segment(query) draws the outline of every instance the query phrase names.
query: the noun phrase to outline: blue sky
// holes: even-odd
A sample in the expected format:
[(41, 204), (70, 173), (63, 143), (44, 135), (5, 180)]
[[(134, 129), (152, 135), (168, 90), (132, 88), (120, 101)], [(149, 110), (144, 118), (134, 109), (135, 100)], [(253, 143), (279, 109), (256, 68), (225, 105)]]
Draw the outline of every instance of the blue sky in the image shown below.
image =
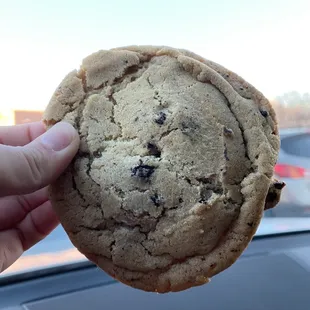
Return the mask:
[(291, 90), (303, 92), (310, 91), (309, 77), (310, 67), (310, 45), (309, 41), (310, 19), (310, 1), (300, 0), (291, 1), (267, 0), (252, 1), (240, 0), (197, 1), (193, 0), (165, 1), (161, 0), (153, 1), (128, 1), (122, 0), (107, 1), (91, 0), (77, 1), (0, 0), (0, 55), (2, 62), (0, 80), (1, 97), (0, 108), (4, 109), (11, 105), (17, 108), (44, 109), (57, 85), (66, 73), (79, 66), (82, 58), (97, 50), (132, 44), (142, 44), (165, 45), (189, 49), (211, 60), (216, 61), (239, 74), (259, 89), (270, 98)]

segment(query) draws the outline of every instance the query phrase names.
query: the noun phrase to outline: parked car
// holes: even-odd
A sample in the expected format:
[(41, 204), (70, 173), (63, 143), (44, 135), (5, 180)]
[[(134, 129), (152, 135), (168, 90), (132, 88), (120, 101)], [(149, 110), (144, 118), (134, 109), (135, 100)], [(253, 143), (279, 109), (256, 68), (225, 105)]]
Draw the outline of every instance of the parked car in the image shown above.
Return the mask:
[(281, 143), (281, 147), (277, 164), (276, 164), (274, 173), (275, 177), (285, 182), (286, 186), (283, 190), (281, 200), (278, 206), (267, 213), (269, 216), (290, 217), (299, 217), (310, 216), (310, 128), (293, 128), (280, 130)]

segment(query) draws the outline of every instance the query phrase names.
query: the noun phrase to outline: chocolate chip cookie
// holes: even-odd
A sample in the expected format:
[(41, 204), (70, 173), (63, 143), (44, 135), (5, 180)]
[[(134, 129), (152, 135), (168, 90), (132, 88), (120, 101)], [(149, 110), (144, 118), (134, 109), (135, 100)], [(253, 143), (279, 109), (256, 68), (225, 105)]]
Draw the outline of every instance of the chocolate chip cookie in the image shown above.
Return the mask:
[(60, 84), (53, 95), (44, 115), (44, 119), (48, 128), (60, 121), (68, 121), (78, 130), (81, 140), (79, 152), (66, 171), (50, 188), (50, 198), (64, 228), (75, 247), (113, 277), (126, 284), (147, 291), (161, 292), (178, 291), (206, 283), (215, 275), (232, 265), (249, 244), (260, 222), (264, 210), (273, 207), (278, 202), (283, 184), (272, 179), (273, 173), (279, 150), (279, 138), (275, 113), (268, 101), (260, 92), (236, 74), (215, 63), (188, 51), (166, 47), (130, 46), (109, 50), (101, 50), (85, 58), (79, 70), (70, 72)]

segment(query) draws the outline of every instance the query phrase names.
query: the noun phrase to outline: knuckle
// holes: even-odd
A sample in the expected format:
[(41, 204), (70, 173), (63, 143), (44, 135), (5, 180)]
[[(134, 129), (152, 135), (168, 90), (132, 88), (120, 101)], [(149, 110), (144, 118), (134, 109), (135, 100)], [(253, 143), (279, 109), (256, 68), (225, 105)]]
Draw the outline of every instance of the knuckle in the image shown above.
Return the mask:
[(38, 149), (37, 149), (26, 152), (22, 152), (24, 159), (26, 163), (27, 171), (27, 176), (25, 176), (27, 180), (32, 184), (28, 184), (32, 186), (33, 186), (37, 188), (41, 186), (45, 179), (45, 174), (46, 164), (47, 164), (44, 159), (44, 155), (42, 151)]

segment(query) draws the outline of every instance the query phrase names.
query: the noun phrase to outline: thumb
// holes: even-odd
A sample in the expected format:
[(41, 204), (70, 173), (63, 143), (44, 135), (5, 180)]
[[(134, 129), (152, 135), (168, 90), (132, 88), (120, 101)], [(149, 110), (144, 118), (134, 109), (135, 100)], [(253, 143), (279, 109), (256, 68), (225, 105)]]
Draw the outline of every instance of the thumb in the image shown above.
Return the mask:
[(0, 196), (26, 194), (37, 190), (44, 187), (57, 179), (66, 168), (72, 160), (77, 152), (79, 147), (79, 136), (75, 129), (70, 124), (63, 122), (59, 122), (42, 135), (30, 143), (22, 147), (16, 147), (0, 145)]

